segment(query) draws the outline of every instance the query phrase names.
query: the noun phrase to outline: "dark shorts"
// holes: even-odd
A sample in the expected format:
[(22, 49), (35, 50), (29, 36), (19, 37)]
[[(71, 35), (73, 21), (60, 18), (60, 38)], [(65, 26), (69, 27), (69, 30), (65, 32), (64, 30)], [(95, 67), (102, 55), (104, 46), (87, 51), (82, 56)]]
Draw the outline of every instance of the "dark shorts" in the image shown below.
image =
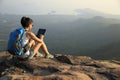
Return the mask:
[(20, 59), (27, 60), (29, 59), (32, 59), (34, 56), (34, 52), (31, 50), (29, 50), (29, 54), (25, 53), (21, 56), (16, 56)]

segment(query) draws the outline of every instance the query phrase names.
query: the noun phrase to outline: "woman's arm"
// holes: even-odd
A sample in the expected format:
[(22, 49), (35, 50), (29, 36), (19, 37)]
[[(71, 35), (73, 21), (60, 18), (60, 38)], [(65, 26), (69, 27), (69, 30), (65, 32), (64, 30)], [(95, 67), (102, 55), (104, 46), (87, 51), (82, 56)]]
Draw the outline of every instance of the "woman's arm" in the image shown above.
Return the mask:
[(41, 43), (42, 41), (40, 38), (36, 37), (36, 35), (35, 34), (31, 32), (27, 32), (27, 34), (29, 37), (29, 38)]

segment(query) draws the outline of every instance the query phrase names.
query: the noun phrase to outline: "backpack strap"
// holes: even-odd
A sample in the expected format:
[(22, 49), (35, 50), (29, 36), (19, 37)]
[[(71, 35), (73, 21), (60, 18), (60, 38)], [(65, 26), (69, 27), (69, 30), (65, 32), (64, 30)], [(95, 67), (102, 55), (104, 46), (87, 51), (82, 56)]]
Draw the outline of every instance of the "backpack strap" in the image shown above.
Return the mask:
[(22, 40), (24, 39), (22, 39), (25, 32), (25, 29), (24, 28), (20, 28), (16, 30), (19, 31), (21, 35), (20, 39), (21, 41), (20, 42), (22, 43)]

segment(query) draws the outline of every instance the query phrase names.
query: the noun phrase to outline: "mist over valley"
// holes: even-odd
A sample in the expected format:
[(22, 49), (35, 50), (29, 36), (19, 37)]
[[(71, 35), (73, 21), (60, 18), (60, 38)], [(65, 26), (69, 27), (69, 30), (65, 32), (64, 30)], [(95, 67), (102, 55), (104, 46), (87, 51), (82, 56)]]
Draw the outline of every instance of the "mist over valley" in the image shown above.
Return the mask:
[[(47, 30), (46, 34), (45, 35), (45, 41), (47, 45), (50, 52), (54, 54), (62, 53), (63, 54), (82, 55), (89, 56), (93, 57), (97, 59), (115, 59), (120, 60), (119, 56), (118, 58), (120, 52), (119, 47), (117, 47), (120, 43), (120, 20), (115, 18), (106, 18), (102, 16), (94, 16), (90, 18), (84, 18), (78, 15), (29, 15), (29, 17), (33, 19), (34, 23), (34, 26), (32, 31), (35, 33), (37, 33), (38, 29), (41, 28), (46, 28)], [(20, 20), (23, 15), (12, 15), (0, 14), (0, 51), (6, 50), (7, 42), (10, 32), (19, 27), (21, 27), (20, 22)], [(110, 57), (107, 55), (111, 55)], [(112, 47), (116, 46), (115, 48)], [(111, 48), (109, 48), (107, 47), (111, 47)], [(117, 43), (119, 44), (116, 44)], [(111, 50), (112, 49), (112, 52)], [(113, 55), (115, 56), (112, 56)]]

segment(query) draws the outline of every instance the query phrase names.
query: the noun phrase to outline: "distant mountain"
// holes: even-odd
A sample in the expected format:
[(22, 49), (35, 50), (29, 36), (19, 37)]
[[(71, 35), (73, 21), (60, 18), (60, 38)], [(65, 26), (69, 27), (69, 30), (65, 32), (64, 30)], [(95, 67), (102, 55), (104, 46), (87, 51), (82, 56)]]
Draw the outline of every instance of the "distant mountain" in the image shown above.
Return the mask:
[(120, 40), (119, 42), (115, 42), (101, 47), (95, 50), (94, 53), (93, 57), (97, 59), (111, 59), (120, 60)]
[[(120, 41), (120, 20), (118, 19), (110, 18), (106, 18), (101, 16), (97, 16), (90, 18), (81, 18), (80, 16), (76, 16), (54, 15), (40, 15), (34, 16), (32, 15), (28, 17), (31, 17), (34, 21), (34, 27), (32, 31), (35, 33), (37, 32), (39, 28), (46, 28), (47, 30), (45, 37), (45, 41), (51, 53), (65, 53), (77, 55), (85, 55), (94, 56), (96, 49), (97, 49), (102, 46), (103, 46)], [(0, 16), (0, 36), (2, 40), (1, 42), (0, 40), (0, 50), (4, 50), (6, 47), (7, 42), (9, 34), (13, 29), (17, 29), (16, 28), (21, 26), (19, 20), (21, 19), (22, 15), (4, 15)], [(107, 55), (106, 58), (108, 58)]]
[(115, 18), (120, 19), (120, 15), (114, 15), (105, 13), (98, 11), (88, 8), (84, 8), (86, 9), (76, 9), (75, 11), (77, 14), (83, 18), (91, 18), (97, 16), (101, 16), (107, 18)]

